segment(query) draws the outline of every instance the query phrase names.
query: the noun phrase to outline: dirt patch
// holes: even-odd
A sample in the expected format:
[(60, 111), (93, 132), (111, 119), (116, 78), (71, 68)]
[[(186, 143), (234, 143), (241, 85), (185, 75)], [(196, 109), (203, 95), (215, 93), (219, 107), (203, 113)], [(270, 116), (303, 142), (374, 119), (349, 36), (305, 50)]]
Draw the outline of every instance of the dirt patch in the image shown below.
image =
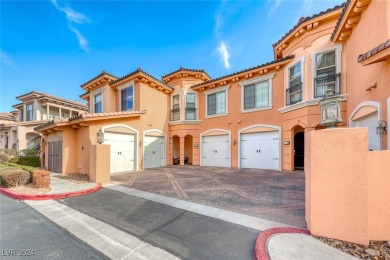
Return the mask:
[(63, 179), (74, 183), (88, 183), (90, 182), (89, 177), (88, 175), (79, 173), (70, 173), (66, 174), (62, 174), (58, 176), (54, 176), (57, 178)]
[(14, 192), (26, 194), (45, 194), (47, 193), (52, 189), (48, 188), (41, 188), (39, 189), (35, 188), (33, 184), (31, 183), (28, 184), (23, 186), (14, 187), (10, 187), (9, 190)]
[(389, 242), (383, 241), (371, 241), (369, 245), (367, 246), (357, 244), (343, 241), (334, 239), (321, 237), (317, 236), (312, 236), (315, 238), (333, 247), (351, 255), (363, 259), (369, 259), (384, 260), (390, 259), (390, 246)]

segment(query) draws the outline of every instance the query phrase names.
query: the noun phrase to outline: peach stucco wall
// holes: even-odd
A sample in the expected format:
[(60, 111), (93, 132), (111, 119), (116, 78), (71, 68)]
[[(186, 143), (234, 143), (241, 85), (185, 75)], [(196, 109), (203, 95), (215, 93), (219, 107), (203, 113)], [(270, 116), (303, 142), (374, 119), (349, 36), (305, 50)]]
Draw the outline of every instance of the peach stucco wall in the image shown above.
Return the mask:
[(361, 244), (368, 244), (370, 239), (390, 240), (390, 235), (389, 214), (388, 187), (384, 184), (389, 182), (389, 167), (390, 155), (389, 151), (368, 152), (368, 130), (361, 128), (333, 128), (307, 133), (305, 137), (306, 163), (305, 171), (306, 177), (306, 219), (308, 227), (312, 234), (344, 240)]
[[(364, 66), (356, 61), (359, 55), (365, 53), (390, 38), (390, 1), (372, 1), (367, 9), (362, 12), (360, 21), (353, 29), (351, 36), (343, 45), (343, 50), (346, 54), (348, 75), (347, 79), (348, 93), (348, 118), (352, 115), (353, 111), (364, 101), (374, 101), (381, 103), (381, 119), (387, 121), (387, 115), (388, 111), (386, 101), (390, 94), (390, 59), (369, 65)], [(388, 149), (387, 144), (388, 134), (382, 137), (382, 149)], [(365, 90), (376, 83), (377, 87), (367, 91)]]

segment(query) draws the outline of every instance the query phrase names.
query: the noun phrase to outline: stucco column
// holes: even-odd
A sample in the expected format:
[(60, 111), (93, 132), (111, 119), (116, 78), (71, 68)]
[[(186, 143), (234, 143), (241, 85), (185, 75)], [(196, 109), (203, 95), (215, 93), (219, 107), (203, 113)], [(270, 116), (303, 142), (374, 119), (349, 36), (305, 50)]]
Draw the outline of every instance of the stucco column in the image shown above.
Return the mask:
[(180, 137), (180, 165), (184, 165), (184, 160), (185, 156), (184, 151), (185, 150), (184, 146), (185, 142), (185, 138), (184, 137)]
[(72, 110), (69, 110), (69, 118), (73, 117), (72, 116)]
[(62, 118), (62, 108), (60, 106), (59, 111), (59, 118)]
[(46, 117), (48, 118), (46, 118), (49, 122), (50, 118), (49, 114), (50, 110), (50, 107), (47, 103), (46, 110), (47, 110), (46, 113)]
[(26, 104), (23, 104), (23, 114), (22, 112), (23, 116), (22, 114), (22, 120), (20, 121), (26, 121)]
[(169, 165), (173, 165), (173, 138), (169, 138), (169, 148), (168, 155), (169, 153), (168, 163)]

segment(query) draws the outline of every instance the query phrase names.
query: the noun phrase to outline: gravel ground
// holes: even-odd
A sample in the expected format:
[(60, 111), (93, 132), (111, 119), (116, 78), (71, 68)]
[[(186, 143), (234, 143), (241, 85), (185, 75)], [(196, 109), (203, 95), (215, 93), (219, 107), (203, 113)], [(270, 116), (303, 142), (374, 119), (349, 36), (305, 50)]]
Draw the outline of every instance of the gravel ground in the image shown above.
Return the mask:
[(67, 174), (62, 174), (58, 176), (55, 177), (58, 178), (63, 179), (65, 180), (76, 183), (88, 183), (90, 182), (89, 177), (87, 174), (75, 173), (69, 173)]
[(356, 257), (363, 259), (387, 260), (390, 260), (390, 242), (386, 241), (371, 241), (369, 245), (367, 246), (347, 242), (339, 240), (321, 237), (317, 236), (312, 236), (333, 247)]
[(31, 183), (28, 184), (24, 186), (13, 187), (9, 188), (10, 191), (19, 192), (17, 193), (34, 194), (44, 194), (50, 191), (52, 189), (48, 188), (41, 188), (39, 189), (35, 188), (33, 184)]

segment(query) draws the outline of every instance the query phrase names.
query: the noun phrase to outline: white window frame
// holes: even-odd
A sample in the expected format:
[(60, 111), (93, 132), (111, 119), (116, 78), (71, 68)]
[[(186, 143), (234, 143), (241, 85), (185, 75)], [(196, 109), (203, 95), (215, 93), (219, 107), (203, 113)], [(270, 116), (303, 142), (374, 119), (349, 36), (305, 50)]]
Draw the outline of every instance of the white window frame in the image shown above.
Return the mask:
[[(168, 112), (170, 112), (169, 116), (170, 122), (176, 122), (181, 120), (181, 113), (182, 111), (181, 106), (182, 108), (181, 101), (181, 96), (182, 96), (180, 92), (175, 92), (177, 93), (172, 93), (171, 96), (171, 106), (170, 104), (171, 110)], [(172, 120), (171, 116), (171, 112), (173, 109), (173, 100), (174, 96), (178, 96), (177, 95), (179, 96), (179, 119), (177, 120)]]
[[(285, 85), (284, 102), (284, 106), (287, 106), (287, 99), (286, 92), (289, 87), (289, 81), (290, 68), (294, 66), (299, 62), (301, 62), (301, 72), (302, 90), (302, 99), (300, 102), (296, 102), (298, 103), (302, 102), (306, 100), (305, 95), (305, 82), (304, 78), (305, 74), (305, 59), (303, 55), (302, 57), (294, 61), (295, 62), (285, 68)], [(313, 94), (314, 96), (314, 93)]]
[(117, 87), (117, 89), (119, 92), (119, 106), (118, 111), (121, 112), (122, 112), (122, 95), (122, 90), (132, 87), (133, 89), (133, 107), (125, 110), (123, 110), (124, 111), (134, 110), (135, 104), (135, 90), (134, 81), (130, 81), (130, 82), (123, 85)]
[[(241, 87), (241, 113), (245, 113), (272, 109), (272, 79), (274, 78), (275, 74), (276, 73), (271, 74), (244, 81), (239, 83)], [(244, 88), (249, 85), (255, 84), (262, 81), (267, 81), (268, 79), (269, 95), (269, 101), (268, 106), (264, 107), (257, 108), (245, 109), (244, 98)]]
[[(193, 91), (188, 91), (184, 92), (184, 108), (185, 106), (184, 111), (184, 120), (189, 121), (194, 121), (198, 120), (199, 116), (198, 118), (198, 109), (197, 100), (198, 102), (197, 92)], [(195, 96), (195, 107), (196, 111), (195, 116), (197, 118), (193, 119), (186, 119), (186, 113), (185, 109), (187, 108), (187, 94), (194, 94)]]
[(104, 101), (103, 88), (99, 88), (101, 89), (98, 89), (90, 93), (90, 94), (92, 97), (92, 101), (93, 101), (92, 103), (93, 113), (96, 113), (95, 108), (95, 96), (99, 94), (103, 95), (102, 96), (102, 112), (104, 112)]
[[(228, 96), (230, 85), (226, 85), (228, 86), (220, 87), (215, 89), (209, 90), (203, 92), (205, 96), (205, 118), (210, 118), (224, 116), (228, 115), (228, 104), (229, 104), (228, 100), (229, 100)], [(225, 113), (216, 114), (212, 115), (208, 115), (207, 113), (208, 103), (208, 97), (206, 96), (213, 94), (221, 92), (222, 92), (225, 91), (225, 98), (226, 108)]]
[[(334, 74), (338, 74), (341, 73), (341, 69), (342, 63), (341, 65), (342, 48), (342, 44), (338, 44), (338, 45), (333, 46), (319, 50), (316, 51), (311, 53), (312, 71), (312, 99), (315, 99), (314, 95), (315, 91), (315, 87), (316, 67), (316, 55), (324, 52), (328, 52), (334, 50), (336, 55), (336, 73)], [(341, 76), (340, 78), (340, 94), (341, 92)]]

